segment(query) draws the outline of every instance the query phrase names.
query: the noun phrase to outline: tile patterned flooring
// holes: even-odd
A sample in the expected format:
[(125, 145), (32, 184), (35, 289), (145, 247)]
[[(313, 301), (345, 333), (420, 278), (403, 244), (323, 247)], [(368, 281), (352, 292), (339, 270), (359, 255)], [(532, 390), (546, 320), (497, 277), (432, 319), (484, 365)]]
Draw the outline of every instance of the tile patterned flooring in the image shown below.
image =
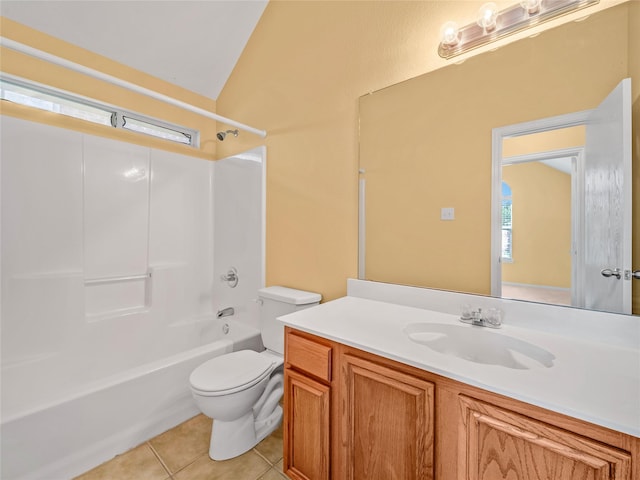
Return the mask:
[(282, 426), (250, 451), (236, 458), (224, 461), (215, 461), (209, 458), (208, 453), (211, 428), (211, 419), (201, 414), (187, 421), (78, 477), (74, 480), (266, 480), (284, 480), (288, 478), (282, 472), (283, 451), (282, 442)]

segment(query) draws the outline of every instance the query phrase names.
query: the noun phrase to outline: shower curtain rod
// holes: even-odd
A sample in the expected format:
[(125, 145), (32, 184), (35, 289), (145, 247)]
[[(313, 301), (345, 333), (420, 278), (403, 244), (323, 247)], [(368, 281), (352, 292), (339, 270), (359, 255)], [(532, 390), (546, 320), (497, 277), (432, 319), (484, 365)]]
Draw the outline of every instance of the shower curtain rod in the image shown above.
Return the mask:
[(40, 50), (10, 39), (1, 36), (0, 46), (7, 48), (30, 56), (68, 69), (115, 85), (190, 111), (225, 124), (257, 135), (262, 138), (266, 138), (266, 131), (258, 129), (208, 111), (190, 104), (135, 84), (101, 72)]

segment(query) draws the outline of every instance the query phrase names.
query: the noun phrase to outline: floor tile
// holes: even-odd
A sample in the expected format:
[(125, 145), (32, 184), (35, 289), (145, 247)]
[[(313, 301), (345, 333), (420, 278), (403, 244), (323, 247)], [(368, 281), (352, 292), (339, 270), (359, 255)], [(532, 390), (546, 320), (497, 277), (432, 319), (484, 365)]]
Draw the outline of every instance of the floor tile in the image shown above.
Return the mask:
[(111, 460), (76, 478), (76, 480), (164, 480), (169, 478), (169, 474), (165, 469), (147, 444), (143, 444), (125, 453), (118, 456)]
[(215, 461), (210, 459), (207, 454), (203, 455), (193, 463), (174, 475), (174, 480), (256, 480), (268, 471), (271, 466), (259, 455), (252, 450), (240, 456), (229, 460), (221, 461)]
[(272, 464), (276, 463), (283, 458), (283, 434), (282, 425), (254, 448)]
[(172, 474), (176, 472), (193, 462), (199, 457), (208, 452), (211, 432), (211, 419), (201, 414), (154, 438), (148, 441)]
[(262, 476), (261, 476), (259, 480), (285, 480), (286, 478), (285, 476), (273, 468), (271, 468)]

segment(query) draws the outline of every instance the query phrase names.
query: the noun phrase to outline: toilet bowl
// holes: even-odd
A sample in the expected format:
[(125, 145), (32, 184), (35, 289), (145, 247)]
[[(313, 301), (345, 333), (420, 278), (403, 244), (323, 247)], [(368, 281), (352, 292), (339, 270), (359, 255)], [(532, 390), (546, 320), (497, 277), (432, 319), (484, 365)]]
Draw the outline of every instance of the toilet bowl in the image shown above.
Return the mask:
[(281, 287), (268, 287), (259, 291), (261, 333), (266, 350), (259, 352), (248, 350), (235, 351), (212, 359), (197, 367), (190, 376), (191, 391), (196, 404), (202, 413), (213, 419), (209, 456), (215, 460), (225, 460), (247, 452), (277, 428), (282, 421), (283, 411), (279, 403), (284, 391), (283, 367), (284, 359), (284, 325), (276, 319), (279, 316), (318, 304), (321, 298), (318, 294)]
[(235, 457), (249, 450), (271, 433), (280, 425), (283, 413), (279, 403), (283, 393), (282, 357), (269, 351), (260, 353), (249, 350), (242, 350), (217, 357), (202, 364), (193, 371), (190, 377), (192, 394), (198, 408), (206, 415), (214, 420), (209, 452), (210, 457), (215, 460), (222, 460)]

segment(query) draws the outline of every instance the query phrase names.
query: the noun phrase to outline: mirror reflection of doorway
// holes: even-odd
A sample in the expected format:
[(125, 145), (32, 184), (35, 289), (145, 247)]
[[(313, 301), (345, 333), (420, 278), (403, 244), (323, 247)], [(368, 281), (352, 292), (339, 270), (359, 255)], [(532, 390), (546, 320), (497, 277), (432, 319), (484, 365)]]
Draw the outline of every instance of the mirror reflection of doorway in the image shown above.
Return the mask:
[(581, 163), (583, 158), (584, 126), (579, 126), (505, 139), (502, 152), (507, 154), (502, 161), (502, 239), (501, 272), (503, 297), (563, 305), (577, 304), (579, 295), (577, 279), (581, 268), (579, 263), (581, 246), (579, 233), (582, 228), (580, 223), (582, 207), (578, 177), (581, 172)]
[[(631, 313), (631, 151), (631, 80), (625, 78), (595, 109), (493, 129), (492, 240), (492, 295), (560, 304), (620, 313)], [(565, 136), (575, 128), (583, 138), (560, 146), (549, 147), (546, 136)], [(510, 225), (504, 220), (503, 181), (509, 186), (511, 197)], [(568, 165), (570, 169), (543, 161), (550, 160)], [(536, 248), (528, 251), (526, 243), (534, 243)], [(564, 297), (553, 298), (564, 291)], [(509, 242), (508, 248), (504, 244), (505, 237)], [(505, 235), (505, 225), (511, 229)]]

